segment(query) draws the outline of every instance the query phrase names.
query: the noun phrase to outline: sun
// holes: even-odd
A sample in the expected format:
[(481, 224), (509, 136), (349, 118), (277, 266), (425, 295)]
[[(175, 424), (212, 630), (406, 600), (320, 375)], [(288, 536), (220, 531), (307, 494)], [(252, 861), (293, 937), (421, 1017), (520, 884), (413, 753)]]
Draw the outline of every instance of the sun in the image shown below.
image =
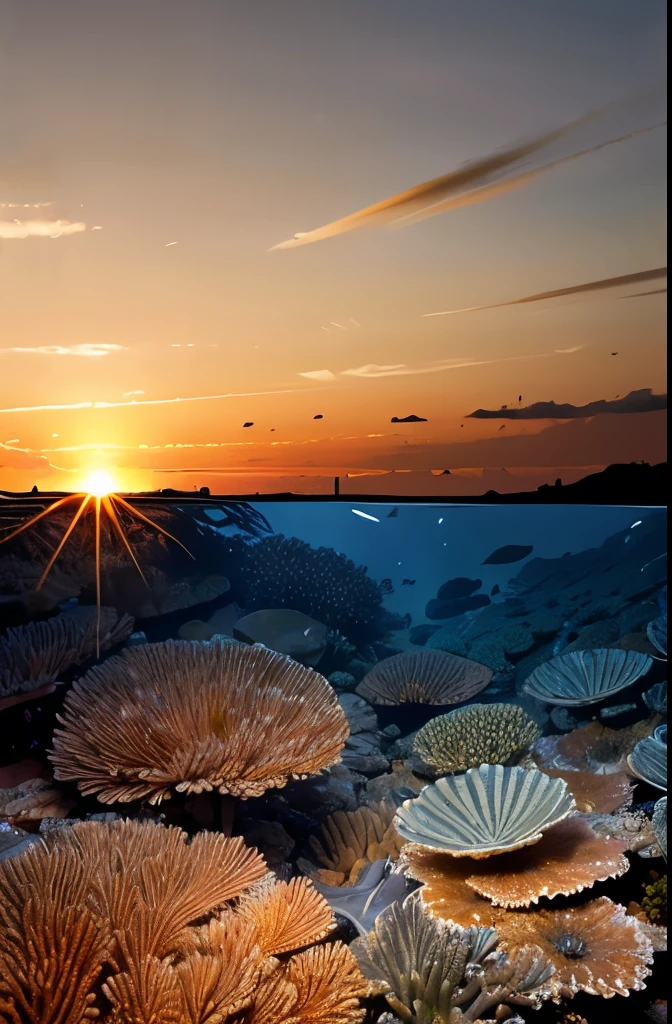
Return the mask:
[(84, 482), (83, 489), (87, 494), (99, 499), (103, 498), (113, 493), (118, 489), (112, 476), (104, 470), (98, 470), (91, 473)]

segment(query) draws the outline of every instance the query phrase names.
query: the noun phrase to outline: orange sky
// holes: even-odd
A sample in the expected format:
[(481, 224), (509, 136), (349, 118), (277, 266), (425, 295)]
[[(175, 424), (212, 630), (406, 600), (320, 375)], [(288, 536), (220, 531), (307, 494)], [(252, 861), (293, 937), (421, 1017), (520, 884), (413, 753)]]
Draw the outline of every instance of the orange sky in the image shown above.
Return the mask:
[[(87, 470), (105, 463), (123, 487), (220, 485), (224, 469), (243, 470), (260, 488), (271, 473), (334, 475), (360, 469), (502, 468), (541, 471), (665, 457), (663, 412), (564, 420), (465, 420), (470, 411), (551, 400), (579, 405), (642, 389), (665, 391), (665, 294), (628, 298), (633, 288), (447, 317), (423, 318), (423, 313), (492, 303), (665, 265), (665, 131), (655, 131), (560, 167), (513, 192), (396, 230), (378, 226), (288, 252), (267, 252), (274, 245), (521, 139), (540, 135), (662, 75), (665, 4), (614, 3), (608, 25), (575, 1), (556, 11), (518, 0), (505, 12), (488, 5), (487, 32), (476, 1), (452, 18), (428, 0), (413, 6), (373, 0), (365, 11), (353, 0), (317, 11), (308, 3), (240, 5), (158, 3), (99, 5), (12, 2), (1, 61), (3, 93), (16, 97), (0, 113), (0, 301), (0, 488), (78, 487)], [(651, 103), (608, 117), (555, 157), (661, 120)], [(414, 413), (429, 422), (394, 426), (389, 419)]]

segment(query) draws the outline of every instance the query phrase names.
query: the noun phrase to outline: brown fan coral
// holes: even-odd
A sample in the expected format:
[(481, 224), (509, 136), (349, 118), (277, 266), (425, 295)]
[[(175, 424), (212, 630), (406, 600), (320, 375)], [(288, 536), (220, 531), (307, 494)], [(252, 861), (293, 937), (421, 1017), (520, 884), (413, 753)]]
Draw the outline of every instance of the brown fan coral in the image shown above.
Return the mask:
[(630, 990), (645, 989), (644, 979), (651, 973), (648, 965), (653, 961), (651, 944), (639, 927), (635, 918), (626, 916), (625, 908), (602, 896), (579, 907), (529, 912), (509, 912), (498, 919), (498, 933), (505, 947), (515, 948), (525, 943), (533, 943), (539, 946), (557, 970), (550, 980), (554, 999), (571, 998), (579, 991), (608, 998), (618, 994), (626, 997)]
[(415, 736), (413, 752), (440, 775), (463, 771), (485, 763), (509, 766), (529, 763), (529, 748), (541, 736), (541, 730), (522, 708), (514, 704), (474, 704), (431, 719)]
[(541, 768), (540, 770), (552, 778), (563, 778), (576, 803), (578, 811), (582, 813), (596, 813), (605, 814), (630, 805), (634, 787), (630, 779), (625, 773), (595, 774), (591, 772), (563, 769)]
[(420, 652), (404, 652), (385, 659), (377, 664), (364, 678), (358, 686), (356, 692), (371, 704), (395, 705), (408, 702), (441, 705), (457, 704), (469, 699), (487, 687), (492, 677), (492, 670), (475, 662), (437, 650), (424, 650)]
[(0, 637), (0, 709), (31, 698), (53, 692), (61, 673), (96, 653), (98, 638), (101, 650), (106, 650), (125, 641), (133, 631), (133, 620), (128, 616), (119, 617), (113, 608), (101, 608), (99, 633), (96, 608), (79, 608), (74, 612), (68, 612), (48, 620), (10, 628)]
[(58, 780), (75, 780), (84, 794), (97, 794), (102, 803), (148, 798), (151, 804), (168, 797), (172, 786), (181, 792), (217, 791), (234, 796), (256, 796), (271, 788), (284, 786), (289, 778), (310, 775), (337, 761), (349, 730), (333, 689), (321, 675), (265, 648), (214, 642), (170, 641), (128, 649), (91, 670), (68, 692), (50, 756)]
[(627, 758), (638, 741), (651, 734), (661, 719), (657, 715), (615, 731), (595, 720), (564, 735), (546, 736), (537, 742), (534, 749), (535, 758), (539, 764), (553, 768), (569, 769), (604, 774), (628, 772)]
[[(104, 1024), (183, 1024), (186, 1020), (196, 1024), (258, 1024), (270, 1004), (279, 1012), (268, 1020), (308, 1024), (361, 1021), (357, 996), (363, 985), (352, 956), (338, 943), (322, 955), (311, 949), (280, 964), (276, 956), (317, 942), (333, 927), (329, 907), (304, 879), (285, 885), (269, 881), (263, 859), (237, 839), (209, 833), (197, 835), (189, 844), (181, 830), (144, 823), (117, 821), (110, 823), (79, 823), (0, 866), (0, 915), (5, 937), (0, 954), (0, 1018), (8, 1022), (80, 1022), (98, 1015), (102, 992), (112, 1009), (102, 1017)], [(302, 977), (303, 956), (315, 963), (314, 977), (297, 986), (293, 976)], [(331, 1006), (331, 1013), (318, 1014), (321, 1006)]]
[[(461, 863), (440, 853), (430, 853), (414, 846), (407, 846), (401, 854), (410, 874), (426, 884), (421, 893), (421, 900), (436, 914), (464, 926), (474, 923), (496, 923), (498, 917), (483, 901), (488, 900), (496, 907), (526, 907), (538, 902), (541, 897), (552, 898), (579, 892), (609, 878), (617, 877), (628, 871), (629, 863), (624, 854), (628, 844), (616, 840), (599, 836), (581, 819), (571, 818), (551, 828), (538, 843), (515, 852), (483, 860), (464, 859)], [(474, 900), (474, 892), (484, 899)]]
[(397, 834), (393, 824), (395, 809), (391, 804), (381, 803), (376, 805), (362, 806), (353, 811), (337, 811), (324, 821), (320, 837), (310, 837), (309, 844), (317, 865), (303, 859), (299, 859), (299, 867), (313, 878), (327, 885), (353, 885), (364, 866), (377, 860), (388, 858), (396, 861), (404, 841)]

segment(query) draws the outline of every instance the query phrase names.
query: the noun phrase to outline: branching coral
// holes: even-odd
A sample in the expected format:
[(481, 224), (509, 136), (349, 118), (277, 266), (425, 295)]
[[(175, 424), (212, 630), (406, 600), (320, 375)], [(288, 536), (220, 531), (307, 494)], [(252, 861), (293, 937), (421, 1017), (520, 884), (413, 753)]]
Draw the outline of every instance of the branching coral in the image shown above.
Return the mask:
[(418, 652), (405, 652), (385, 659), (377, 664), (364, 678), (357, 688), (357, 693), (370, 703), (392, 705), (408, 702), (443, 705), (455, 704), (467, 700), (486, 688), (492, 677), (492, 670), (475, 662), (436, 650), (425, 650)]
[(437, 774), (443, 775), (463, 771), (484, 764), (518, 765), (527, 763), (529, 749), (541, 734), (541, 730), (522, 708), (514, 704), (474, 704), (430, 720), (415, 736), (414, 751), (425, 763), (435, 769)]
[(41, 842), (13, 860), (0, 864), (0, 912), (5, 938), (0, 954), (0, 1019), (12, 1024), (83, 1023), (102, 1011), (104, 1024), (182, 1024), (186, 1021), (203, 1024), (258, 1024), (263, 1021), (297, 1024), (354, 1024), (362, 1019), (357, 997), (364, 987), (353, 957), (340, 943), (323, 949), (312, 948), (281, 962), (276, 958), (321, 940), (333, 926), (329, 907), (304, 879), (286, 885), (269, 880), (262, 858), (239, 840), (213, 834), (199, 834), (188, 845), (181, 830), (118, 820), (112, 824), (82, 823), (58, 833), (51, 842)]
[(273, 535), (252, 543), (236, 537), (227, 540), (229, 563), (227, 567), (236, 601), (249, 611), (271, 608), (287, 608), (302, 612), (339, 631), (356, 643), (366, 642), (381, 604), (381, 594), (378, 584), (368, 576), (367, 570), (331, 548), (316, 548), (297, 538)]
[(328, 885), (353, 885), (364, 866), (375, 861), (387, 858), (397, 861), (403, 841), (397, 834), (393, 824), (395, 809), (391, 804), (382, 804), (360, 807), (353, 811), (338, 811), (326, 819), (322, 827), (320, 837), (310, 837), (309, 844), (317, 865), (305, 860), (299, 860), (299, 867), (312, 877)]
[(213, 642), (207, 645), (187, 641), (170, 641), (128, 649), (89, 671), (68, 693), (50, 757), (58, 780), (76, 780), (83, 794), (95, 793), (104, 804), (147, 797), (154, 804), (169, 796), (171, 787), (188, 792), (211, 791), (245, 797), (259, 795), (269, 788), (284, 786), (289, 778), (312, 774), (337, 761), (349, 730), (333, 689), (319, 674), (265, 648)]
[(79, 608), (74, 612), (68, 612), (48, 620), (10, 628), (0, 638), (0, 709), (39, 694), (51, 692), (59, 680), (60, 674), (72, 666), (80, 663), (95, 653), (98, 645), (100, 650), (106, 650), (125, 641), (133, 631), (133, 620), (125, 615), (120, 618), (112, 608), (100, 609), (100, 631), (98, 627), (98, 617), (96, 608)]
[(639, 927), (635, 918), (626, 916), (625, 909), (604, 896), (581, 906), (556, 910), (538, 910), (531, 912), (509, 911), (498, 919), (498, 934), (507, 948), (514, 949), (525, 943), (533, 943), (539, 946), (556, 969), (550, 983), (555, 1001), (574, 996), (579, 991), (608, 998), (618, 994), (627, 997), (629, 990), (639, 990), (645, 987), (644, 979), (651, 973), (649, 967), (653, 960), (651, 944)]
[(450, 1024), (480, 1020), (489, 1009), (508, 1003), (535, 1006), (550, 993), (547, 985), (552, 969), (540, 950), (530, 947), (517, 951), (512, 955), (490, 951), (497, 942), (497, 935), (491, 929), (475, 927), (464, 929), (430, 917), (418, 901), (411, 896), (403, 906), (398, 904), (387, 909), (378, 919), (373, 931), (352, 943), (362, 970), (371, 985), (371, 991), (383, 993), (389, 1005), (404, 1024)]

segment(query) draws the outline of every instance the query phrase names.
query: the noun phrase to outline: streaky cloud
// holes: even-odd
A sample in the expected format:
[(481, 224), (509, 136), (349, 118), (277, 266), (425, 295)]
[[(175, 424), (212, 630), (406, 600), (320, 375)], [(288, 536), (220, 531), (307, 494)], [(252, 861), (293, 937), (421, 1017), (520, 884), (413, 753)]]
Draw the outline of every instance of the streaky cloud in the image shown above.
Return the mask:
[(337, 378), (332, 372), (327, 369), (318, 370), (301, 372), (298, 375), (305, 378), (318, 381), (329, 382), (334, 382)]
[(623, 299), (628, 299), (644, 297), (654, 295), (667, 294), (668, 289), (666, 288), (657, 289), (635, 293), (620, 297)]
[(100, 358), (116, 352), (127, 351), (125, 346), (110, 344), (86, 343), (72, 346), (49, 345), (45, 346), (16, 346), (0, 349), (0, 354), (22, 354), (56, 356), (76, 356), (88, 358)]
[(393, 228), (405, 227), (430, 217), (488, 200), (518, 189), (532, 183), (542, 174), (583, 157), (597, 152), (607, 147), (626, 141), (664, 126), (667, 122), (660, 122), (605, 141), (556, 160), (530, 171), (491, 185), (470, 190), (464, 194), (453, 197), (414, 213), (405, 216), (393, 222)]
[(129, 408), (146, 406), (182, 404), (197, 402), (256, 397), (296, 393), (294, 389), (281, 389), (275, 390), (240, 393), (226, 393), (222, 394), (145, 400), (134, 400), (119, 402), (97, 401), (90, 401), (68, 404), (49, 404), (8, 408), (0, 408), (0, 413), (10, 414), (27, 412), (48, 411), (61, 411), (124, 408)]
[(86, 224), (82, 222), (71, 222), (66, 220), (46, 221), (31, 220), (23, 221), (16, 220), (10, 221), (2, 220), (0, 224), (0, 238), (5, 240), (24, 239), (30, 237), (44, 237), (55, 238), (72, 235), (86, 231)]
[(569, 403), (558, 404), (553, 401), (539, 402), (523, 408), (502, 408), (498, 410), (477, 409), (466, 418), (508, 420), (563, 420), (588, 418), (599, 415), (612, 414), (628, 414), (653, 412), (667, 409), (667, 394), (654, 394), (651, 389), (640, 389), (629, 393), (621, 399), (611, 401), (605, 400), (594, 401), (583, 406), (576, 406)]
[(609, 289), (661, 279), (667, 277), (667, 266), (644, 271), (600, 280), (534, 294), (503, 302), (454, 310), (423, 314), (423, 317), (441, 316), (488, 310), (538, 302), (553, 298), (585, 293), (597, 292)]

